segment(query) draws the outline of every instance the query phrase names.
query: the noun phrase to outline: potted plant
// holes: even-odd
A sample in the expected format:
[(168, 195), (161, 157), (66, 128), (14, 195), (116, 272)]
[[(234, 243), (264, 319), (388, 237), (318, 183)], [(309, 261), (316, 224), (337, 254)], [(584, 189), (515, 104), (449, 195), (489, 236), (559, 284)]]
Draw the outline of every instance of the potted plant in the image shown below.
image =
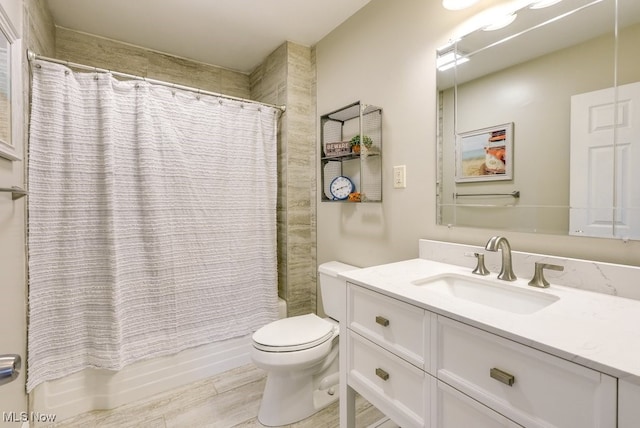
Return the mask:
[[(360, 135), (355, 135), (350, 141), (353, 154), (354, 153), (360, 153), (360, 143), (361, 145)], [(367, 135), (363, 135), (362, 138), (362, 143), (367, 149), (371, 148), (373, 142), (371, 138)]]

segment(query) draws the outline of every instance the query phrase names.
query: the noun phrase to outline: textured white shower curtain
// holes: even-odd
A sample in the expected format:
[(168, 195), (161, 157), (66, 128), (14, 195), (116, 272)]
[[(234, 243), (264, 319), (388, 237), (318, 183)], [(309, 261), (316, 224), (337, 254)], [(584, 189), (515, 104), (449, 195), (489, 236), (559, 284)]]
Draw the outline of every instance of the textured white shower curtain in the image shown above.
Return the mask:
[(119, 369), (137, 360), (171, 354), (187, 348), (247, 334), (277, 318), (276, 203), (276, 131), (278, 111), (274, 108), (180, 91), (139, 81), (118, 81), (108, 74), (75, 73), (63, 66), (43, 61), (34, 61), (29, 152), (29, 284), (28, 391), (43, 381), (59, 378), (85, 368)]

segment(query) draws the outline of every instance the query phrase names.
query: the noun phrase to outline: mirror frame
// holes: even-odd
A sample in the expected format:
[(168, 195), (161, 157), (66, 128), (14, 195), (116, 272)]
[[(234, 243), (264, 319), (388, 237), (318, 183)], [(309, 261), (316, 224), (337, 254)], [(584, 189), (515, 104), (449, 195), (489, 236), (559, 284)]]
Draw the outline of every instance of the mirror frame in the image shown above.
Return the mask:
[(13, 161), (20, 161), (23, 157), (23, 119), (24, 115), (22, 98), (23, 94), (23, 58), (22, 41), (15, 28), (3, 7), (0, 4), (0, 33), (5, 36), (8, 43), (7, 54), (8, 52), (9, 62), (6, 72), (9, 77), (10, 82), (9, 87), (9, 97), (10, 115), (8, 119), (10, 128), (10, 142), (0, 140), (0, 157)]

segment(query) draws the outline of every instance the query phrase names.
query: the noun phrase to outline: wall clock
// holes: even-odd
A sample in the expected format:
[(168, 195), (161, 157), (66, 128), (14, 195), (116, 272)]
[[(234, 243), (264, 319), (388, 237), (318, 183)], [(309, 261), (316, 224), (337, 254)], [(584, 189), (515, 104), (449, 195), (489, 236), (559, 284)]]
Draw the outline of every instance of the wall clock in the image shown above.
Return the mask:
[(354, 184), (348, 177), (344, 176), (336, 176), (332, 181), (330, 185), (330, 193), (334, 200), (343, 200), (347, 199), (350, 193), (354, 192), (355, 188)]

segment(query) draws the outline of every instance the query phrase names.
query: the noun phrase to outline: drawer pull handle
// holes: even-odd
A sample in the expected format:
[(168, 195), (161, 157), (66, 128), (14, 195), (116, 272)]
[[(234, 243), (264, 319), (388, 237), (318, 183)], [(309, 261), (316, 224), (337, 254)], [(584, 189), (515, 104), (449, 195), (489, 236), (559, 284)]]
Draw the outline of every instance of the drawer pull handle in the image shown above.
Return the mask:
[(376, 368), (375, 372), (377, 376), (381, 378), (383, 381), (387, 381), (389, 378), (389, 374), (384, 370), (380, 368)]
[(382, 316), (376, 316), (376, 323), (380, 324), (381, 326), (385, 327), (389, 326), (390, 323), (388, 319)]
[(497, 368), (491, 368), (490, 371), (490, 377), (496, 380), (509, 386), (512, 386), (515, 381), (515, 377), (512, 375)]

